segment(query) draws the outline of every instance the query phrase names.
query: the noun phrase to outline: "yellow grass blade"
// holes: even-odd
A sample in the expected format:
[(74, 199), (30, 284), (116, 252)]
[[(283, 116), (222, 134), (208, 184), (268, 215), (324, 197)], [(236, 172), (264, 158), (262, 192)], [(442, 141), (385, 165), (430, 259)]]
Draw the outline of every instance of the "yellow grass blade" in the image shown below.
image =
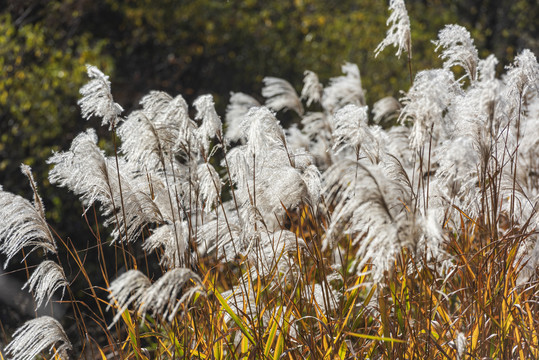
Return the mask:
[(392, 342), (402, 343), (406, 343), (406, 341), (389, 337), (384, 337), (371, 335), (355, 333), (351, 332), (346, 332), (347, 335), (355, 337), (367, 339), (371, 340), (389, 342), (394, 343)]
[(274, 341), (279, 323), (279, 320), (281, 316), (283, 307), (281, 306), (278, 311), (277, 315), (274, 317), (272, 319), (269, 335), (264, 349), (264, 356), (269, 358), (269, 354)]
[(284, 347), (284, 335), (282, 334), (287, 334), (290, 323), (289, 323), (291, 312), (291, 310), (287, 309), (284, 316), (282, 330), (279, 335), (277, 341), (273, 358), (275, 360), (279, 360), (283, 351)]
[(101, 356), (102, 360), (107, 360), (107, 357), (106, 356), (100, 347), (98, 347), (98, 350)]
[(245, 326), (242, 321), (233, 311), (230, 307), (227, 302), (222, 296), (217, 289), (214, 289), (214, 293), (216, 296), (219, 302), (225, 311), (230, 315), (232, 319), (238, 326), (242, 332), (249, 340), (254, 345), (256, 344), (255, 340), (253, 336), (250, 332)]

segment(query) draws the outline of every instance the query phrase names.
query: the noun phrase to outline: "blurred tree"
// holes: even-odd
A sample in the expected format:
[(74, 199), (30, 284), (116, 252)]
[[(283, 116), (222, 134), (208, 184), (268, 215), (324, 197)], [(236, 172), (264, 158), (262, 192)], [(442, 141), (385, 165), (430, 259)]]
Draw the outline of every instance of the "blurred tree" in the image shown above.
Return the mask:
[[(113, 28), (99, 27), (96, 31), (103, 37), (112, 36), (114, 58), (122, 65), (116, 74), (116, 85), (127, 89), (123, 103), (128, 108), (150, 88), (157, 88), (186, 95), (190, 100), (203, 92), (212, 92), (220, 97), (218, 104), (223, 110), (230, 91), (240, 91), (258, 95), (263, 76), (276, 76), (285, 78), (299, 89), (305, 69), (316, 71), (323, 82), (340, 74), (340, 66), (347, 61), (358, 63), (370, 103), (388, 94), (398, 95), (398, 89), (406, 89), (409, 83), (406, 59), (396, 59), (392, 55), (373, 59), (373, 50), (386, 35), (387, 3), (375, 0), (351, 1), (296, 0), (292, 1), (266, 0), (224, 1), (204, 0), (176, 2), (168, 0), (150, 1), (143, 0), (125, 1), (110, 1), (110, 9), (97, 9), (106, 12), (110, 10)], [(445, 23), (455, 21), (455, 15), (443, 10), (442, 4), (416, 2), (410, 8), (416, 51), (414, 63), (416, 68), (431, 67), (437, 62), (431, 42)]]
[[(89, 124), (81, 120), (77, 104), (78, 90), (87, 80), (85, 63), (93, 63), (110, 72), (113, 68), (111, 58), (101, 53), (105, 40), (94, 40), (88, 31), (75, 34), (78, 12), (75, 3), (66, 2), (28, 1), (10, 1), (2, 7), (4, 11), (0, 15), (0, 183), (4, 189), (31, 199), (31, 188), (19, 169), (21, 163), (31, 164), (46, 207), (49, 221), (64, 239), (71, 237), (83, 245), (89, 240), (90, 234), (81, 223), (81, 205), (75, 197), (65, 191), (50, 186), (47, 179), (48, 169), (46, 161), (52, 152), (68, 148), (72, 139)], [(21, 308), (12, 308), (23, 301), (18, 298), (10, 304), (0, 304), (0, 323), (3, 329), (8, 331), (18, 317), (30, 315)], [(20, 268), (20, 257), (12, 262), (9, 270)], [(25, 281), (25, 271), (15, 273), (20, 279), (3, 281)], [(29, 259), (31, 265), (41, 251), (35, 251)], [(0, 258), (0, 263), (4, 263), (5, 258)], [(16, 294), (9, 293), (14, 298)]]
[(472, 29), (472, 33), (481, 52), (485, 56), (491, 53), (495, 54), (499, 60), (506, 63), (512, 60), (523, 49), (528, 48), (536, 54), (539, 54), (539, 39), (538, 34), (539, 2), (535, 0), (500, 1), (494, 0), (457, 0), (452, 4), (462, 23)]
[[(29, 195), (30, 190), (20, 173), (19, 166), (23, 162), (32, 166), (39, 184), (45, 185), (41, 190), (49, 205), (53, 204), (60, 205), (60, 200), (56, 193), (51, 192), (46, 179), (47, 169), (46, 160), (54, 150), (66, 149), (72, 139), (86, 125), (81, 121), (76, 103), (78, 96), (78, 90), (87, 80), (85, 63), (95, 63), (111, 71), (112, 63), (107, 57), (100, 54), (104, 41), (92, 43), (90, 34), (71, 37), (46, 24), (44, 20), (29, 22), (27, 16), (32, 12), (23, 12), (17, 19), (8, 12), (0, 15), (0, 95), (0, 182), (6, 190)], [(49, 215), (56, 221), (60, 221), (60, 206), (50, 207)]]

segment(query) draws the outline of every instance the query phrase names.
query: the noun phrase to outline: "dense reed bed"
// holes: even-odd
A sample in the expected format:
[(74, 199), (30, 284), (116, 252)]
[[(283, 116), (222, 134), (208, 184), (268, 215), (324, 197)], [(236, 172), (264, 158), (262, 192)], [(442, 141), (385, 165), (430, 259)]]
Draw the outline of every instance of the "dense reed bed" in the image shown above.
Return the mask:
[[(388, 46), (396, 46), (398, 56), (406, 53), (412, 87), (400, 99), (384, 98), (368, 109), (358, 67), (350, 62), (342, 67), (343, 74), (322, 85), (315, 73), (307, 70), (300, 95), (286, 79), (264, 78), (263, 105), (247, 94), (233, 93), (223, 123), (209, 94), (199, 97), (190, 107), (183, 98), (153, 90), (140, 101), (140, 108), (126, 115), (113, 98), (107, 75), (88, 65), (89, 83), (81, 89), (80, 107), (84, 118), (100, 117), (110, 131), (114, 151), (105, 153), (93, 128), (75, 137), (70, 149), (51, 155), (49, 181), (78, 195), (85, 207), (84, 215), (100, 255), (96, 260), (99, 279), (93, 278), (67, 234), (58, 234), (47, 223), (43, 204), (29, 167), (21, 166), (35, 195), (32, 201), (0, 190), (0, 250), (9, 260), (28, 248), (44, 259), (34, 267), (25, 262), (31, 274), (25, 286), (34, 294), (37, 308), (46, 304), (56, 292), (72, 307), (70, 320), (75, 330), (67, 333), (60, 322), (46, 315), (27, 322), (16, 331), (4, 352), (6, 358), (31, 359), (40, 355), (56, 358), (117, 359), (330, 359), (436, 359), (539, 359), (539, 242), (537, 237), (539, 194), (539, 66), (533, 53), (524, 49), (500, 76), (496, 76), (496, 58), (480, 59), (467, 30), (454, 24), (441, 29), (436, 43), (444, 68), (412, 72), (412, 42), (408, 17), (403, 1), (391, 1), (388, 35), (376, 50), (377, 56)], [(96, 303), (84, 304), (71, 289), (73, 281), (83, 282)], [(79, 267), (68, 272), (57, 255), (60, 247)], [(277, 118), (287, 110), (299, 120), (285, 129)], [(115, 258), (103, 256), (107, 242), (117, 249)], [(102, 238), (101, 227), (110, 228), (110, 238)], [(113, 261), (116, 272), (108, 272)], [(107, 289), (94, 286), (104, 282)]]

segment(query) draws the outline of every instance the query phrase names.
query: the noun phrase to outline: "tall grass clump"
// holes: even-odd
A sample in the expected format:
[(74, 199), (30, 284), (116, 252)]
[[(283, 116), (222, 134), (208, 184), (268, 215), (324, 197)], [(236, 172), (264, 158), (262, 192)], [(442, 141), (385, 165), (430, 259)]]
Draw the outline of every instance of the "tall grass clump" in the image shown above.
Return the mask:
[[(295, 359), (350, 358), (419, 359), (539, 359), (539, 213), (539, 66), (533, 53), (524, 49), (500, 77), (496, 77), (496, 58), (480, 59), (468, 31), (454, 24), (443, 28), (435, 42), (444, 67), (412, 73), (410, 24), (403, 1), (391, 1), (391, 29), (375, 52), (395, 44), (398, 55), (407, 51), (411, 86), (401, 99), (383, 98), (369, 110), (357, 65), (343, 64), (343, 74), (322, 85), (314, 72), (307, 70), (301, 94), (285, 79), (264, 78), (264, 105), (245, 93), (232, 93), (223, 124), (210, 94), (198, 97), (191, 106), (181, 97), (154, 90), (140, 100), (140, 108), (126, 115), (114, 100), (107, 76), (93, 66), (87, 66), (91, 81), (81, 89), (82, 117), (100, 117), (111, 133), (113, 152), (102, 150), (94, 128), (77, 135), (68, 150), (51, 155), (49, 181), (78, 195), (99, 253), (97, 275), (89, 272), (75, 247), (47, 224), (44, 208), (29, 167), (21, 166), (34, 194), (33, 202), (0, 190), (0, 250), (9, 260), (29, 247), (44, 259), (35, 269), (24, 260), (28, 271), (34, 269), (25, 286), (35, 295), (36, 308), (47, 303), (58, 290), (72, 309), (68, 332), (52, 317), (39, 317), (22, 325), (4, 350), (6, 358), (29, 359), (49, 353), (56, 359), (165, 359), (188, 358), (213, 359)], [(285, 130), (277, 118), (282, 111), (293, 111), (300, 121)], [(71, 288), (74, 281), (82, 282), (95, 303), (84, 303)], [(116, 256), (107, 258), (102, 227), (108, 227)], [(58, 248), (65, 250), (78, 268), (67, 271)]]

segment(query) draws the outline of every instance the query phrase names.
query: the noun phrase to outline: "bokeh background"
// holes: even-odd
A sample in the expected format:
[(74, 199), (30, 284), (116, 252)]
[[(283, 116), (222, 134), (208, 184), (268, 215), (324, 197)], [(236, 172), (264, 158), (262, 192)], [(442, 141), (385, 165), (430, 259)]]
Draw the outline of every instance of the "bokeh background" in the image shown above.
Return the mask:
[[(198, 95), (210, 93), (214, 96), (218, 112), (223, 116), (231, 91), (240, 91), (259, 98), (263, 76), (285, 77), (300, 92), (304, 69), (316, 72), (324, 84), (331, 77), (340, 75), (341, 65), (346, 61), (358, 64), (369, 105), (386, 96), (398, 97), (410, 84), (406, 58), (397, 59), (391, 47), (374, 59), (374, 49), (385, 36), (388, 13), (386, 0), (144, 0), (13, 0), (0, 2), (0, 182), (5, 190), (30, 198), (31, 190), (19, 169), (21, 162), (32, 166), (46, 205), (49, 222), (62, 237), (72, 239), (91, 267), (92, 255), (92, 235), (81, 216), (82, 206), (66, 190), (53, 188), (48, 184), (46, 159), (55, 151), (65, 150), (76, 135), (89, 126), (98, 127), (104, 149), (111, 150), (109, 130), (99, 127), (99, 120), (83, 121), (77, 106), (78, 90), (87, 80), (84, 64), (94, 64), (110, 77), (114, 99), (123, 106), (126, 114), (135, 108), (143, 95), (152, 90), (163, 90), (173, 95), (182, 94), (190, 104)], [(528, 48), (539, 55), (539, 1), (532, 0), (407, 0), (407, 8), (411, 20), (413, 51), (412, 63), (413, 71), (442, 66), (432, 42), (445, 24), (459, 23), (471, 32), (482, 58), (493, 52), (500, 60), (498, 71), (510, 62), (521, 49)], [(20, 325), (23, 318), (33, 316), (32, 305), (17, 291), (28, 275), (18, 258), (0, 276), (0, 338), (4, 339), (12, 326)], [(283, 114), (287, 121), (295, 121), (291, 114)], [(57, 315), (64, 311), (60, 308), (54, 310)]]

